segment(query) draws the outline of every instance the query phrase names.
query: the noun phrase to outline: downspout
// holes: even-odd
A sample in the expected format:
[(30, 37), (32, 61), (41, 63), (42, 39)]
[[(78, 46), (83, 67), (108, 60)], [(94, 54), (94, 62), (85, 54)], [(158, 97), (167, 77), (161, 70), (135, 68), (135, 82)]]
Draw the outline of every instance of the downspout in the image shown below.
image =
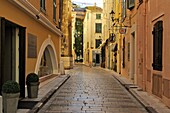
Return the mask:
[(145, 36), (143, 39), (144, 47), (143, 45), (144, 49), (143, 47), (143, 54), (144, 52), (143, 57), (143, 90), (146, 91), (146, 85), (147, 81), (146, 83), (147, 73), (147, 72), (146, 68), (147, 70), (146, 65), (146, 51), (147, 47), (146, 49), (147, 43), (146, 44), (147, 32), (147, 22), (146, 18), (147, 20), (146, 16), (147, 12), (146, 11), (146, 7), (147, 1), (145, 1), (144, 4), (144, 26), (145, 24), (144, 28)]

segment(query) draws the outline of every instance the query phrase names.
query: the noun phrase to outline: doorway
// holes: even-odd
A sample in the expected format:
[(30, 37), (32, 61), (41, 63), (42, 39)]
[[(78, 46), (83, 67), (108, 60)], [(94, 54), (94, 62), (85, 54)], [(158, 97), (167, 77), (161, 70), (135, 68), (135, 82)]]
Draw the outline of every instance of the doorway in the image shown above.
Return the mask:
[(41, 59), (40, 67), (39, 72), (40, 77), (41, 77), (52, 74), (53, 72), (53, 68), (51, 59), (51, 55), (49, 49), (48, 50), (49, 46), (47, 46), (45, 50)]
[(130, 68), (131, 66), (130, 72), (130, 76), (131, 80), (135, 82), (135, 59), (136, 61), (135, 52), (135, 43), (136, 45), (135, 40), (135, 32), (134, 32), (132, 33), (131, 34), (131, 40), (130, 44), (131, 42), (130, 47)]
[[(18, 25), (12, 22), (7, 20), (4, 18), (0, 18), (0, 43), (0, 67), (0, 86), (2, 86), (3, 83), (9, 80), (13, 80), (19, 83), (20, 87), (20, 95), (21, 97), (25, 97), (25, 28)], [(1, 89), (2, 87), (0, 87), (0, 91)]]
[(96, 54), (96, 64), (99, 64), (100, 62), (100, 54)]

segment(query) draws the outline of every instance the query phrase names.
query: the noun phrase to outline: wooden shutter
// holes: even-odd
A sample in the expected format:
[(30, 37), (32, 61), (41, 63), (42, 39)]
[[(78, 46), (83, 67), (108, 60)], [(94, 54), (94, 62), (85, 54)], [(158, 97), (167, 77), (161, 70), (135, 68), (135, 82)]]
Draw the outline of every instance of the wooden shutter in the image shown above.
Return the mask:
[(122, 67), (125, 68), (125, 36), (123, 39), (123, 49), (122, 47), (123, 53), (123, 58)]
[(154, 70), (162, 71), (162, 47), (163, 33), (163, 23), (162, 21), (158, 21), (154, 26), (153, 30), (152, 34), (153, 32), (153, 63), (152, 65)]

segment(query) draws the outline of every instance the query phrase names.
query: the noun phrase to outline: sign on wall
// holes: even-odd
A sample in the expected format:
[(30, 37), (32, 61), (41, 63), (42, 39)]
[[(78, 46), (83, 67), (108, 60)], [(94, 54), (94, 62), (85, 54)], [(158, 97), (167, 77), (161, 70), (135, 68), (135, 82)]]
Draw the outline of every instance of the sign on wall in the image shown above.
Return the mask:
[(120, 28), (119, 30), (120, 34), (126, 34), (126, 28)]
[(30, 33), (28, 33), (28, 58), (36, 58), (37, 56), (37, 36), (34, 35)]

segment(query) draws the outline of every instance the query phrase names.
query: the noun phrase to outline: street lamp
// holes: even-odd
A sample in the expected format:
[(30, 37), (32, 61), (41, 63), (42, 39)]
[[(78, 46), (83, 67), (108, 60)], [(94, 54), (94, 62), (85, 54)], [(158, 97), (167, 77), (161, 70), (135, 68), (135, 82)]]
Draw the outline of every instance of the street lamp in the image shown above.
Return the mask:
[(113, 25), (111, 26), (111, 30), (112, 30), (109, 37), (109, 41), (113, 43), (115, 42), (116, 37), (114, 33), (113, 32), (113, 28), (115, 24), (115, 20), (119, 20), (117, 19), (115, 19), (114, 17), (115, 11), (114, 13), (113, 8), (110, 13), (110, 15)]
[[(110, 15), (113, 23), (115, 20), (118, 21), (120, 20), (118, 18), (114, 18), (114, 16), (115, 12), (113, 10), (113, 8), (110, 13)], [(114, 22), (113, 27), (115, 24)]]
[(113, 23), (114, 21), (114, 14), (115, 14), (112, 8), (112, 11), (110, 13), (112, 21)]

